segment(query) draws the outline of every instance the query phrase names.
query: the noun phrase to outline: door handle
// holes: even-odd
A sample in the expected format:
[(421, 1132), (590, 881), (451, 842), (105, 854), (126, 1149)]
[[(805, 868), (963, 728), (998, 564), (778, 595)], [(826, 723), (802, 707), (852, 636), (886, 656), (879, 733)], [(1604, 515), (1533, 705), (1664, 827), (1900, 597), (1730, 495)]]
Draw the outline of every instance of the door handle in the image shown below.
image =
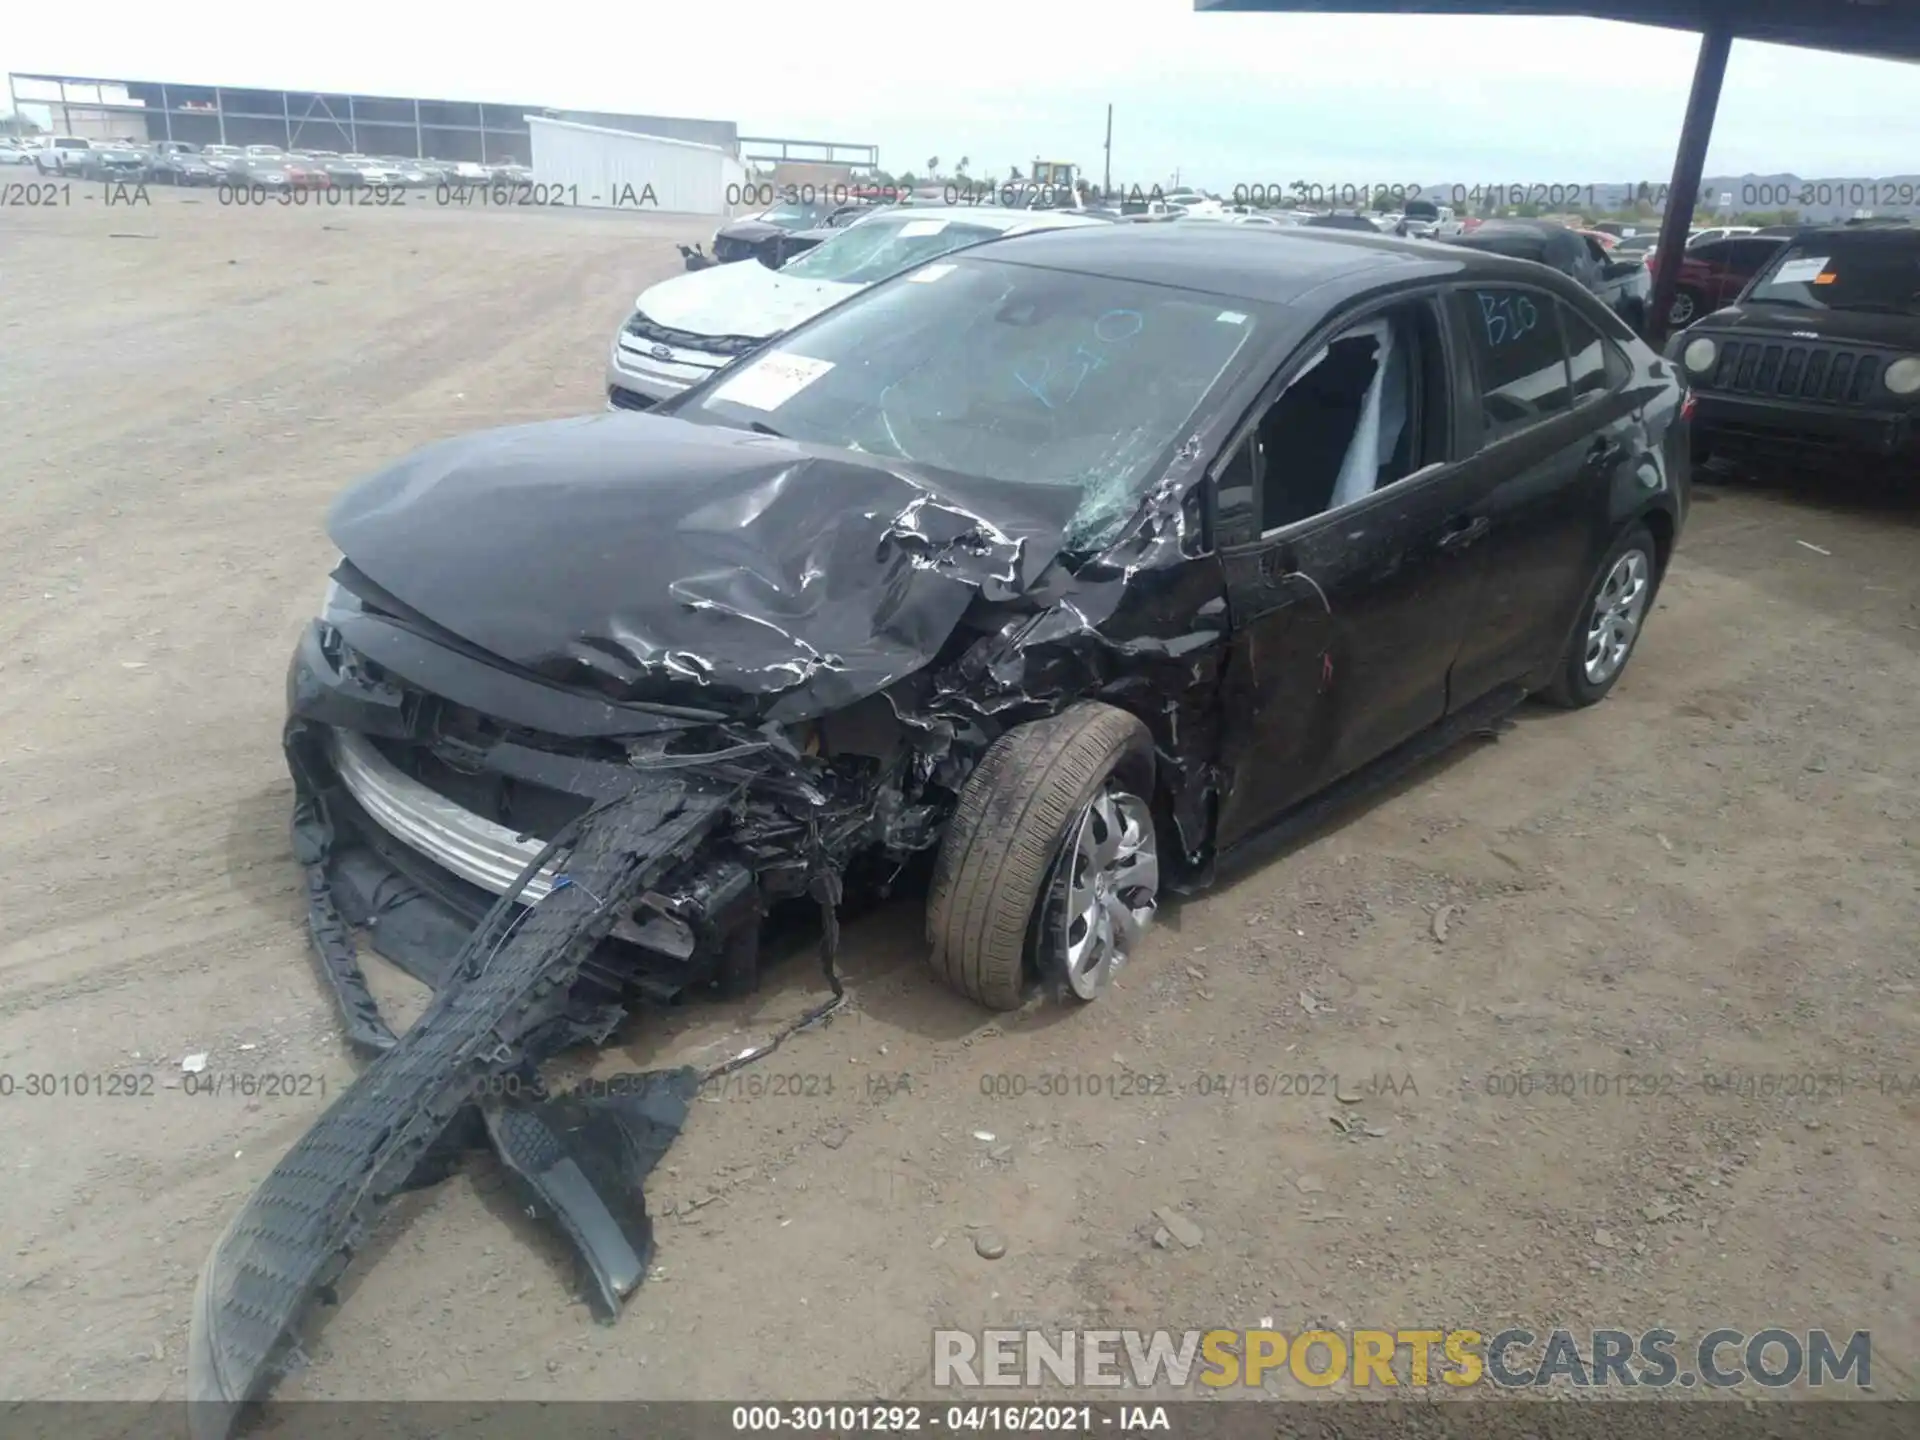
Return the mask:
[(1624, 446), (1604, 436), (1596, 438), (1588, 449), (1589, 462), (1599, 464), (1612, 462), (1620, 458), (1625, 452)]
[(1490, 528), (1490, 520), (1486, 516), (1459, 517), (1449, 523), (1437, 542), (1442, 550), (1455, 551), (1465, 548), (1484, 536)]

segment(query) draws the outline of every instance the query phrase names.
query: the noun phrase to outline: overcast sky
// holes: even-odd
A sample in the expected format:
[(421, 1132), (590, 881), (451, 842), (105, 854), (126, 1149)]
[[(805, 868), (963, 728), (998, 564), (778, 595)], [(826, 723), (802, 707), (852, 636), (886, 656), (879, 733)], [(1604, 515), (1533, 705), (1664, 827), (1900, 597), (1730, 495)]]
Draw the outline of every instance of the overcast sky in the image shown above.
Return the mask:
[[(1698, 40), (1690, 34), (1582, 20), (1194, 14), (1189, 0), (981, 0), (924, 8), (897, 0), (558, 0), (472, 8), (342, 0), (306, 9), (208, 0), (95, 0), (81, 7), (18, 5), (0, 28), (0, 70), (494, 101), (736, 120), (744, 133), (876, 143), (891, 171), (971, 157), (970, 173), (1003, 175), (1038, 156), (1076, 162), (1098, 177), (1106, 103), (1114, 103), (1114, 179), (1166, 183), (1172, 175), (1222, 191), (1237, 183), (1569, 182), (1658, 181), (1667, 177)], [(1872, 176), (1920, 172), (1920, 68), (1739, 42), (1735, 47), (1708, 172)]]

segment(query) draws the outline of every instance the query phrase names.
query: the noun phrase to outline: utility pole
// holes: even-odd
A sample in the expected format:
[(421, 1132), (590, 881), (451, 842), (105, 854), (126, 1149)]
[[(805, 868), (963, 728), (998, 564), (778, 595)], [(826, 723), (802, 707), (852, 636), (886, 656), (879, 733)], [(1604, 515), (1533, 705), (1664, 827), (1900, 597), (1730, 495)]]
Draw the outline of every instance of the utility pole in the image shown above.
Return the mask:
[(1111, 154), (1113, 107), (1110, 101), (1107, 107), (1106, 130), (1103, 171), (1103, 198), (1111, 198)]

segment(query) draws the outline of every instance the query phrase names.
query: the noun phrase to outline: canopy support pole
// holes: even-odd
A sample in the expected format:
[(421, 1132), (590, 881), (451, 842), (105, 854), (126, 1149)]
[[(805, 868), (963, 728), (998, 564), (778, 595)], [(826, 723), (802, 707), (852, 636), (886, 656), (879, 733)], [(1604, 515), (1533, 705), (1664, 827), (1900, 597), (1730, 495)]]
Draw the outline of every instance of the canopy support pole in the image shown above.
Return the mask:
[(1685, 246), (1703, 176), (1705, 162), (1731, 48), (1733, 30), (1725, 21), (1715, 24), (1702, 35), (1692, 87), (1682, 129), (1657, 246), (1655, 279), (1648, 322), (1648, 338), (1656, 347), (1666, 338), (1670, 311), (1678, 285)]

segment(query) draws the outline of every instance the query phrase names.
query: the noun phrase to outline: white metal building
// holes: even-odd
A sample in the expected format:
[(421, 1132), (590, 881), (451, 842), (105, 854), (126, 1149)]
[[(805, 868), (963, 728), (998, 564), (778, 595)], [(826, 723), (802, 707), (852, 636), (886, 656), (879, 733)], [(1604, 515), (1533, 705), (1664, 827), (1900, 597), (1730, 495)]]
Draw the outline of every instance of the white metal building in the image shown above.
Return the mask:
[(570, 204), (715, 216), (728, 214), (729, 187), (742, 184), (749, 178), (742, 163), (732, 152), (716, 146), (543, 117), (527, 115), (531, 139), (531, 165), (537, 185), (568, 187)]

